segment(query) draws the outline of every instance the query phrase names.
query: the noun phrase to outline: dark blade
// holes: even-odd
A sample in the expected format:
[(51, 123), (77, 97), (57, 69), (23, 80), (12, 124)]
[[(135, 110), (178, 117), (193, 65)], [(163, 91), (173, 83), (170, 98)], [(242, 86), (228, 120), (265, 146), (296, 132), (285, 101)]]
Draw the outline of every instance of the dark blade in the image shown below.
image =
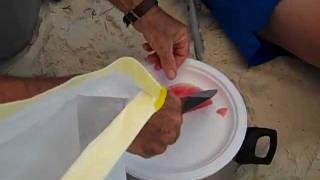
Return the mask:
[(214, 89), (215, 90), (208, 90), (199, 92), (187, 97), (181, 98), (182, 104), (182, 113), (185, 113), (197, 106), (204, 102), (208, 100), (217, 94), (218, 90)]

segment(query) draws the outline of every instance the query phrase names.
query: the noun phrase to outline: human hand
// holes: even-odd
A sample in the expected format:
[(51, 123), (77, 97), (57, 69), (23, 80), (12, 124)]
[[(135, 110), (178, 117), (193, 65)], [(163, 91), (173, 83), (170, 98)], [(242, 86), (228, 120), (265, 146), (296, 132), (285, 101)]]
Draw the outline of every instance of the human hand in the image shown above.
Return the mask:
[(172, 80), (176, 77), (177, 70), (189, 55), (189, 38), (188, 31), (185, 25), (173, 18), (158, 7), (153, 7), (144, 16), (134, 23), (134, 27), (140, 32), (141, 32), (147, 41), (148, 42), (143, 44), (143, 48), (150, 53), (146, 58), (147, 62), (154, 64), (155, 69), (158, 70), (162, 68), (165, 72), (167, 77)]
[(153, 115), (140, 132), (128, 149), (128, 152), (139, 155), (145, 158), (149, 158), (156, 155), (161, 154), (165, 151), (168, 145), (175, 143), (179, 135), (182, 122), (181, 106), (181, 102), (179, 98), (171, 94), (168, 94), (166, 101), (164, 105), (158, 112)]

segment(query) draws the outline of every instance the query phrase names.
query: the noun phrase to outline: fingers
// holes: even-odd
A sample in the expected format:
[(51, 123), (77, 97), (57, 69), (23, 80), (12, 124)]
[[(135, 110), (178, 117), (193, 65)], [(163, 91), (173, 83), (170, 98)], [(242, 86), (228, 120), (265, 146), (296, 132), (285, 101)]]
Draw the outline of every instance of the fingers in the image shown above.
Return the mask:
[(189, 54), (189, 48), (185, 47), (183, 49), (179, 49), (179, 51), (181, 51), (181, 52), (179, 55), (176, 51), (175, 58), (177, 65), (178, 68), (182, 65), (188, 56)]
[(156, 53), (155, 53), (148, 55), (145, 59), (148, 63), (153, 64), (154, 64), (154, 69), (156, 70), (160, 70), (161, 68), (161, 66), (160, 59)]
[[(153, 54), (150, 54), (146, 57), (145, 58), (146, 61), (151, 64), (154, 64), (154, 68), (155, 70), (159, 70), (161, 69), (161, 65), (159, 56), (155, 53), (151, 53)], [(154, 51), (152, 47), (148, 44), (150, 43), (144, 43), (142, 46), (144, 50), (146, 50), (148, 52), (152, 52)]]
[(150, 158), (156, 155), (157, 155), (161, 154), (165, 152), (167, 148), (167, 145), (160, 143), (156, 142), (152, 142), (150, 143), (145, 145), (144, 149), (143, 147), (143, 152), (142, 156), (145, 158)]
[(158, 54), (160, 58), (161, 65), (168, 79), (172, 80), (175, 79), (177, 71), (177, 67), (174, 56), (173, 55), (172, 48), (165, 48), (158, 52)]
[[(150, 45), (149, 43), (145, 43), (142, 45), (144, 50), (148, 52), (152, 52), (154, 53), (148, 55), (145, 59), (148, 63), (154, 64), (154, 69), (159, 71), (162, 67), (166, 73), (167, 77), (170, 79), (175, 79), (176, 69), (180, 67), (189, 55), (189, 41), (188, 36), (187, 36), (177, 42), (177, 43), (173, 45), (173, 49), (169, 49), (165, 51), (162, 50), (157, 52), (154, 52), (154, 50)], [(169, 74), (169, 70), (173, 68), (174, 74), (170, 75)], [(160, 53), (161, 57), (160, 59), (159, 55)]]
[(170, 145), (174, 144), (177, 140), (180, 134), (180, 126), (179, 128), (168, 130), (161, 130), (161, 132), (159, 136), (162, 137), (159, 140), (159, 142), (165, 144)]
[(150, 158), (150, 157), (164, 153), (167, 148), (168, 145), (170, 145), (174, 144), (177, 140), (180, 134), (180, 127), (176, 129), (166, 130), (164, 129), (157, 133), (157, 138), (154, 137), (148, 140), (148, 143), (144, 143), (142, 150), (143, 152), (141, 153), (144, 158)]
[(145, 158), (148, 158), (164, 153), (167, 148), (168, 145), (170, 145), (174, 144), (177, 140), (180, 134), (180, 126), (178, 129), (165, 130), (165, 129), (161, 130), (156, 133), (151, 133), (154, 135), (152, 136), (145, 136), (148, 134), (141, 134), (139, 140), (135, 140), (130, 146), (128, 150), (130, 152), (141, 156)]
[(179, 98), (170, 93), (169, 93), (167, 97), (164, 105), (159, 111), (152, 115), (152, 116), (139, 133), (138, 135), (128, 149), (129, 152), (139, 155), (146, 158), (149, 158), (156, 155), (161, 154), (165, 151), (168, 145), (174, 144), (177, 140), (180, 134), (180, 130), (182, 123), (181, 106), (181, 102)]
[(150, 43), (144, 43), (142, 46), (144, 50), (148, 51), (146, 52), (150, 52), (154, 51), (153, 48), (148, 44)]
[(176, 44), (175, 43), (174, 50), (174, 55), (176, 60), (177, 66), (178, 67), (180, 67), (189, 55), (189, 49), (190, 45), (189, 42), (190, 44), (189, 38), (187, 35), (186, 37), (182, 39)]
[[(158, 48), (162, 50), (160, 50), (155, 53), (151, 54), (146, 57), (146, 60), (150, 63), (154, 63), (155, 65), (155, 69), (157, 70), (161, 68), (163, 68), (164, 71), (169, 80), (173, 80), (176, 76), (177, 66), (175, 58), (173, 54), (173, 49), (169, 47), (166, 46), (162, 48)], [(148, 43), (144, 43), (142, 46), (146, 51), (151, 52), (153, 51), (153, 48)]]
[(170, 145), (175, 143), (177, 140), (180, 134), (180, 130), (182, 123), (182, 116), (180, 115), (174, 115), (170, 118), (166, 119), (161, 119), (164, 125), (157, 128), (156, 132), (154, 133), (156, 138), (154, 140), (158, 141), (162, 143)]

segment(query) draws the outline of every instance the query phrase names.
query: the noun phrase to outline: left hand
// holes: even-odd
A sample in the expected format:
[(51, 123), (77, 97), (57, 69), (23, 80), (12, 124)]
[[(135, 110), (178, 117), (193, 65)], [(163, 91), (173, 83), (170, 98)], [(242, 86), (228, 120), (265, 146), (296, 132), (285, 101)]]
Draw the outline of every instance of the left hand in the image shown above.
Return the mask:
[(147, 43), (143, 44), (143, 48), (151, 53), (146, 58), (146, 60), (155, 65), (155, 69), (159, 69), (163, 68), (165, 72), (167, 77), (172, 80), (176, 77), (177, 70), (189, 55), (189, 38), (188, 31), (186, 26), (163, 11), (163, 10), (158, 7), (153, 7), (144, 16), (134, 23), (134, 27), (140, 32), (141, 32), (147, 41)]

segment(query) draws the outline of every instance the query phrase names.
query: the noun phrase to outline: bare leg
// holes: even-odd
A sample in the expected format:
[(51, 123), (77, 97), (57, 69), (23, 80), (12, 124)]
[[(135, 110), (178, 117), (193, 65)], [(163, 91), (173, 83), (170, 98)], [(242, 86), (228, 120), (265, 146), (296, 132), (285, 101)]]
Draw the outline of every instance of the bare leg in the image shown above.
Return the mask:
[(320, 67), (320, 0), (281, 0), (277, 7), (275, 8), (268, 26), (263, 30), (260, 34), (263, 38), (272, 42), (286, 49), (300, 58), (305, 61), (318, 67)]

